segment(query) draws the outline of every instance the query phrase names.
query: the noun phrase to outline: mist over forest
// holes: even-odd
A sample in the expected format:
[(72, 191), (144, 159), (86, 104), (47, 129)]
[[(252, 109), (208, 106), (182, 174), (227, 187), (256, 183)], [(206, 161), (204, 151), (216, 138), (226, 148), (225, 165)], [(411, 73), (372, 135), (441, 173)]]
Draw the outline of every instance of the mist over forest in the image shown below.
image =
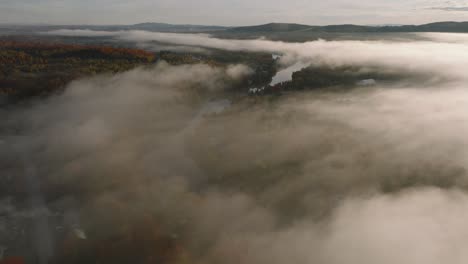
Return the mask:
[(125, 29), (126, 30), (46, 28), (31, 35), (5, 35), (0, 37), (0, 243), (0, 263), (135, 263), (330, 264), (415, 264), (466, 263), (468, 259), (468, 172), (468, 92), (467, 88), (468, 36), (462, 33), (420, 32), (390, 32), (366, 35), (346, 31), (300, 41), (290, 35), (265, 36), (255, 31), (256, 38), (227, 36), (212, 31), (188, 33)]

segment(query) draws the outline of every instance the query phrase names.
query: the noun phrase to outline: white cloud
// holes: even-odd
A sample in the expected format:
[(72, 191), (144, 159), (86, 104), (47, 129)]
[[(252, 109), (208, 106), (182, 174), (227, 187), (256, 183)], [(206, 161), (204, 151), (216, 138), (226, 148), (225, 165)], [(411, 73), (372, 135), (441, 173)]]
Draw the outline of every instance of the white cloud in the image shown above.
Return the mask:
[(129, 41), (148, 43), (152, 41), (158, 41), (166, 43), (207, 48), (223, 49), (233, 51), (262, 51), (272, 53), (283, 53), (287, 55), (282, 60), (302, 60), (317, 64), (340, 65), (366, 65), (381, 66), (398, 70), (404, 70), (415, 73), (424, 73), (431, 72), (438, 74), (433, 76), (448, 78), (466, 79), (465, 64), (468, 59), (468, 52), (467, 39), (464, 34), (427, 33), (419, 34), (402, 34), (409, 38), (419, 36), (428, 39), (420, 41), (331, 41), (320, 40), (301, 43), (289, 43), (262, 39), (250, 40), (238, 40), (214, 38), (206, 34), (191, 34), (159, 33), (144, 31), (123, 31), (115, 32), (80, 30), (59, 30), (57, 31), (46, 32), (46, 34), (86, 36), (110, 36)]

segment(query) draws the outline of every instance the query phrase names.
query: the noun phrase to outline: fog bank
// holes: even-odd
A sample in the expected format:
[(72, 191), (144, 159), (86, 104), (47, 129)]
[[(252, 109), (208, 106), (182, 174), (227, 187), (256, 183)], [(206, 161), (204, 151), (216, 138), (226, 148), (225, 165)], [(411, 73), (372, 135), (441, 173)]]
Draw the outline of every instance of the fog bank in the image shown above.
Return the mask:
[(248, 51), (276, 53), (283, 53), (282, 63), (291, 64), (300, 61), (320, 65), (338, 66), (349, 65), (364, 65), (387, 68), (387, 70), (404, 71), (415, 73), (429, 73), (439, 78), (467, 78), (463, 68), (468, 58), (468, 48), (465, 34), (445, 33), (413, 33), (422, 40), (406, 41), (355, 41), (330, 41), (320, 40), (301, 43), (292, 43), (262, 39), (250, 40), (221, 39), (212, 37), (207, 34), (191, 34), (163, 33), (144, 31), (119, 31), (115, 32), (84, 30), (57, 30), (43, 33), (46, 34), (68, 36), (88, 36), (92, 37), (103, 36), (113, 37), (117, 39), (149, 45), (153, 40), (164, 43), (207, 48), (221, 49), (231, 51)]
[[(115, 75), (78, 80), (70, 84), (63, 94), (30, 105), (0, 110), (1, 169), (13, 187), (6, 193), (15, 200), (8, 206), (7, 215), (13, 218), (24, 217), (33, 205), (20, 199), (32, 194), (23, 184), (31, 176), (46, 212), (57, 213), (61, 225), (72, 230), (77, 225), (86, 232), (87, 240), (60, 244), (53, 231), (55, 223), (49, 221), (36, 227), (51, 241), (51, 249), (41, 250), (42, 239), (33, 240), (35, 254), (64, 263), (81, 263), (89, 261), (124, 263), (287, 263), (361, 264), (372, 263), (466, 263), (468, 259), (465, 249), (468, 242), (467, 150), (468, 142), (468, 92), (465, 88), (463, 70), (467, 63), (468, 49), (462, 43), (438, 43), (427, 41), (404, 43), (343, 41), (337, 42), (282, 43), (263, 40), (220, 40), (207, 36), (136, 32), (117, 32), (116, 37), (144, 41), (155, 40), (178, 44), (233, 50), (284, 52), (287, 57), (323, 65), (357, 65), (364, 68), (378, 66), (384, 71), (407, 70), (430, 75), (439, 82), (403, 83), (389, 87), (366, 87), (343, 92), (321, 90), (292, 93), (279, 98), (230, 97), (225, 92), (230, 86), (253, 72), (241, 64), (218, 69), (204, 65), (170, 66), (164, 63)], [(61, 34), (92, 34), (88, 32), (67, 32)]]

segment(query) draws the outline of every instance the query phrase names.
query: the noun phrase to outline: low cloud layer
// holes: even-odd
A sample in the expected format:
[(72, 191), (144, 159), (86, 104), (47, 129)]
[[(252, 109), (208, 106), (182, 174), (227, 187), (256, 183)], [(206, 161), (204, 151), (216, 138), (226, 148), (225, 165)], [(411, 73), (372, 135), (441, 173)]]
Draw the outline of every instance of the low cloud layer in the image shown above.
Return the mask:
[(437, 77), (460, 78), (465, 78), (466, 74), (463, 68), (468, 58), (468, 50), (464, 34), (444, 33), (430, 33), (404, 34), (424, 39), (419, 41), (329, 41), (321, 40), (302, 43), (291, 43), (261, 39), (253, 40), (237, 40), (213, 38), (206, 34), (190, 34), (162, 33), (143, 31), (126, 31), (114, 32), (83, 30), (58, 30), (45, 33), (48, 34), (70, 36), (110, 36), (123, 40), (149, 44), (152, 41), (188, 46), (219, 49), (231, 51), (248, 51), (278, 53), (282, 53), (286, 55), (283, 59), (284, 64), (292, 61), (303, 60), (317, 65), (326, 64), (334, 66), (349, 65), (366, 65), (377, 66), (400, 71), (407, 71), (417, 73), (430, 73)]
[[(238, 64), (225, 68), (215, 68), (204, 65), (172, 66), (163, 63), (151, 68), (138, 69), (117, 75), (78, 80), (70, 84), (64, 94), (24, 106), (0, 110), (1, 168), (16, 191), (8, 193), (20, 200), (18, 193), (35, 198), (12, 202), (7, 209), (9, 216), (22, 217), (30, 207), (39, 205), (58, 217), (65, 228), (79, 226), (87, 235), (86, 241), (59, 244), (53, 234), (54, 224), (46, 221), (35, 228), (44, 236), (36, 239), (34, 248), (44, 261), (51, 257), (65, 263), (78, 263), (91, 260), (148, 263), (243, 263), (247, 264), (314, 263), (335, 264), (400, 263), (405, 264), (466, 263), (468, 188), (467, 164), (468, 98), (463, 71), (468, 51), (464, 44), (429, 41), (403, 43), (397, 42), (319, 41), (300, 44), (255, 40), (223, 40), (200, 36), (133, 32), (132, 39), (142, 41), (155, 40), (178, 44), (233, 50), (280, 51), (293, 58), (323, 65), (357, 65), (363, 67), (379, 66), (384, 70), (400, 69), (423, 73), (444, 81), (401, 83), (388, 88), (381, 85), (346, 91), (317, 91), (294, 93), (275, 99), (233, 97), (225, 93), (229, 86), (252, 72), (246, 67)], [(46, 235), (51, 247), (40, 247)]]

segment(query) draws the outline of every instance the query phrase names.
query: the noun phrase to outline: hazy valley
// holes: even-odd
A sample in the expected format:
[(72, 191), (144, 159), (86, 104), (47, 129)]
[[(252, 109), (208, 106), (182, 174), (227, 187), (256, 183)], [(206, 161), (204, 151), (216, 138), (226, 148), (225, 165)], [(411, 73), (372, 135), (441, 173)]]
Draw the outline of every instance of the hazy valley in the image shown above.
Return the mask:
[(0, 263), (147, 263), (342, 264), (393, 263), (410, 264), (466, 263), (468, 204), (468, 138), (468, 96), (466, 67), (468, 63), (468, 27), (466, 23), (443, 22), (413, 26), (314, 26), (276, 23), (249, 27), (232, 27), (146, 23), (129, 26), (0, 26)]

